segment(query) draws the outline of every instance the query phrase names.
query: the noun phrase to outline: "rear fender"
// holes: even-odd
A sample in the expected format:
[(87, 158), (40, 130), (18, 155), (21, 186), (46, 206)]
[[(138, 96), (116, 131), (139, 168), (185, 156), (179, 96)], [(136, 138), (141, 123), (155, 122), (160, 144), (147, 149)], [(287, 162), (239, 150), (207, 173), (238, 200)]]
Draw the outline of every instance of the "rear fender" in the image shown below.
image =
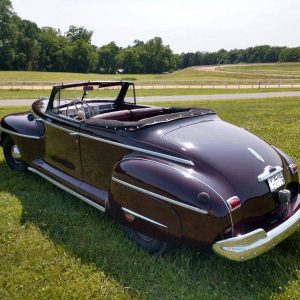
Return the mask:
[[(211, 189), (191, 176), (188, 169), (181, 170), (182, 166), (177, 166), (172, 163), (156, 160), (152, 158), (131, 157), (121, 161), (114, 169), (110, 189), (110, 195), (109, 208), (111, 213), (121, 222), (132, 228), (155, 238), (178, 242), (182, 239), (188, 244), (197, 246), (210, 245), (215, 239), (224, 229), (232, 226), (230, 214), (227, 207), (217, 194), (213, 193)], [(201, 203), (196, 199), (200, 192), (209, 193), (211, 199), (206, 203)], [(137, 217), (131, 222), (126, 219), (126, 210), (131, 211), (146, 218), (152, 221)], [(157, 225), (151, 221), (164, 225), (165, 227)]]

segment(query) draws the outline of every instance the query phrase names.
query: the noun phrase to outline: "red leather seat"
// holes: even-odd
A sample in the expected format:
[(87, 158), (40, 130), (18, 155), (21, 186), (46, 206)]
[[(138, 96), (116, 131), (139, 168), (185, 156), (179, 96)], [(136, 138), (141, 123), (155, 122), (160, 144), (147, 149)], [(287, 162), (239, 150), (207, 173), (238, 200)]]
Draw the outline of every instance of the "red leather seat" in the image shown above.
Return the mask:
[(105, 113), (92, 117), (92, 119), (104, 119), (109, 120), (126, 121), (130, 121), (131, 119), (131, 114), (129, 110), (119, 110), (121, 111), (116, 111)]

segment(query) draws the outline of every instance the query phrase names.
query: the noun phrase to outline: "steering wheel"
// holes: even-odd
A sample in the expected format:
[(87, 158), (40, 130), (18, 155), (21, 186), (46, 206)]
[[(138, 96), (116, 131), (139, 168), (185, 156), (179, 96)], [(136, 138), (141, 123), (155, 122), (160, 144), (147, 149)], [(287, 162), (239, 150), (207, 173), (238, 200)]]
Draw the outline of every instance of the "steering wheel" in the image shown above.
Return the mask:
[[(67, 105), (66, 113), (68, 116), (68, 110), (70, 106), (74, 106), (77, 116), (76, 115), (75, 119), (79, 119), (78, 113), (81, 112), (80, 114), (82, 114), (82, 112), (85, 112), (85, 109), (82, 110), (81, 108), (86, 108), (88, 112), (88, 118), (89, 118), (95, 115), (95, 113), (91, 106), (84, 100), (83, 99), (79, 100), (80, 99), (76, 99), (72, 101)], [(80, 104), (80, 107), (77, 106), (77, 104)], [(84, 118), (79, 118), (82, 119)]]

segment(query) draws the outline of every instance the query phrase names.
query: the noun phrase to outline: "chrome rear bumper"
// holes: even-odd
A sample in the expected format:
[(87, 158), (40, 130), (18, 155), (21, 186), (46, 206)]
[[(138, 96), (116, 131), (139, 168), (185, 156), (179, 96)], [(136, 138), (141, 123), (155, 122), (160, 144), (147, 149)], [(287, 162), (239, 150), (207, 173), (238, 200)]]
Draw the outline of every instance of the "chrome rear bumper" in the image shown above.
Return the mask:
[(264, 253), (272, 248), (295, 232), (296, 230), (300, 228), (300, 209), (298, 209), (297, 212), (284, 222), (275, 228), (267, 232), (261, 228), (240, 236), (219, 241), (213, 244), (213, 248), (214, 252), (218, 254), (231, 260), (238, 261), (243, 261), (251, 259), (256, 257)]

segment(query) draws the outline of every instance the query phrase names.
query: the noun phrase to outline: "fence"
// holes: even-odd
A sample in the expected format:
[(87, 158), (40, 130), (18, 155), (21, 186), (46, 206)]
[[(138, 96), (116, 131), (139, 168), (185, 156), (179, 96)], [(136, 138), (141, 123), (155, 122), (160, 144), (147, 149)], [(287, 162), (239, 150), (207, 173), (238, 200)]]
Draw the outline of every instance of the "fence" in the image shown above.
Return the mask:
[[(184, 80), (180, 81), (136, 81), (135, 84), (136, 89), (169, 89), (174, 88), (178, 89), (183, 88), (190, 89), (195, 88), (200, 89), (205, 88), (212, 89), (210, 88), (223, 89), (240, 89), (245, 88), (249, 89), (256, 88), (300, 88), (300, 79), (282, 79), (278, 80), (270, 79), (264, 79), (260, 80), (237, 80), (223, 81), (225, 80), (188, 81)], [(0, 89), (5, 90), (47, 90), (51, 89), (53, 85), (62, 84), (58, 82), (47, 81), (49, 82), (39, 81), (0, 81)]]

